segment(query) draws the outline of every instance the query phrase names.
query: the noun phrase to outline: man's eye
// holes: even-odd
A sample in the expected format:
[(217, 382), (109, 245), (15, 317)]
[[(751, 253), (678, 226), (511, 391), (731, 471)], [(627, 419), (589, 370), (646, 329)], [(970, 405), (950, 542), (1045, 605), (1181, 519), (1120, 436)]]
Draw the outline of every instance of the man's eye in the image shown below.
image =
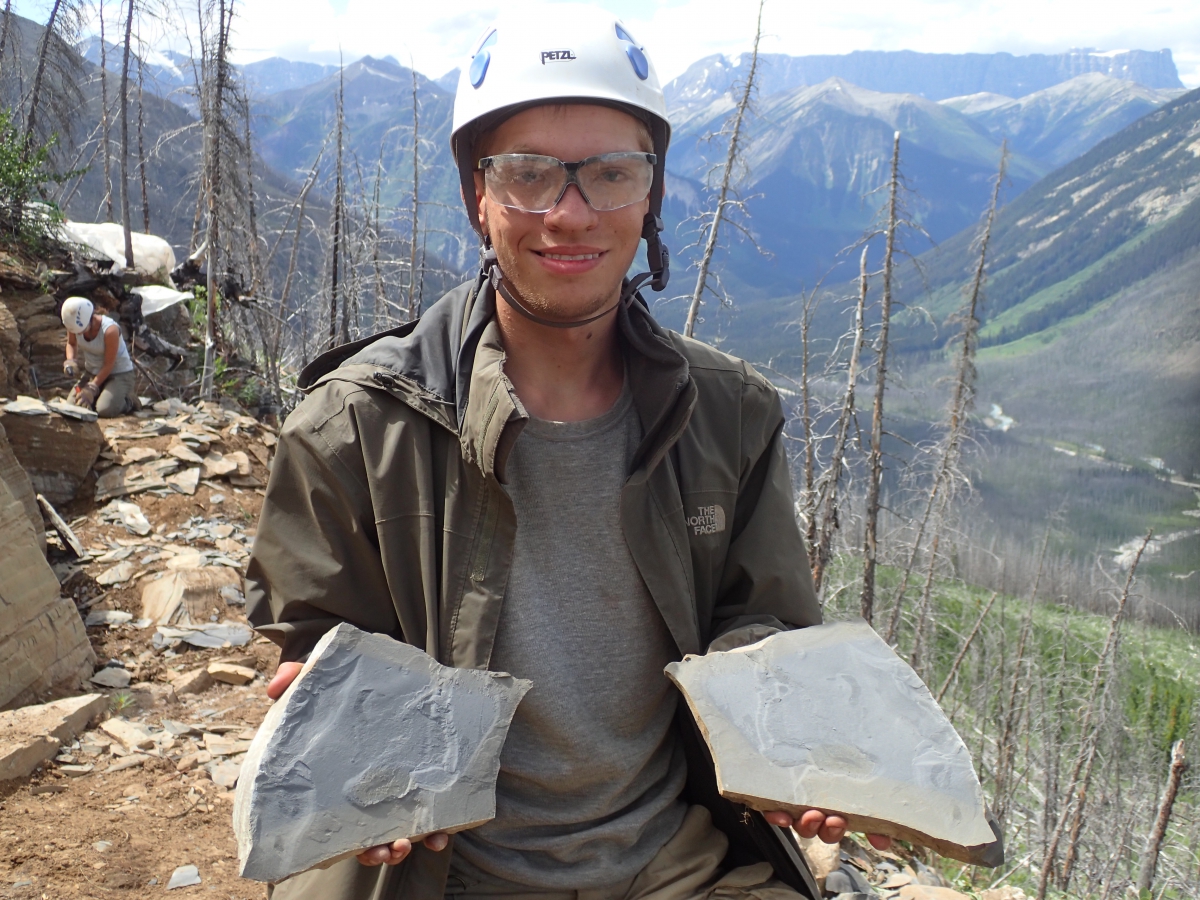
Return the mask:
[(618, 184), (629, 179), (630, 173), (625, 169), (613, 167), (605, 169), (598, 174), (598, 179), (608, 184)]
[(508, 176), (508, 180), (520, 184), (534, 184), (544, 180), (544, 172), (538, 169), (529, 168), (512, 170)]

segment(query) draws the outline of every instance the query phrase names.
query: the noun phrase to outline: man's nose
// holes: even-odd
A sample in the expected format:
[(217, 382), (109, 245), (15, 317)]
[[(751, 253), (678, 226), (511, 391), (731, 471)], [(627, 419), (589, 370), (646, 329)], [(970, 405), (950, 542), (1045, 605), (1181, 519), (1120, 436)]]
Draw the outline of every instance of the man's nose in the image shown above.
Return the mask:
[(545, 214), (544, 220), (546, 225), (551, 228), (567, 230), (588, 229), (594, 226), (598, 220), (596, 211), (588, 204), (578, 186), (571, 183), (556, 206)]

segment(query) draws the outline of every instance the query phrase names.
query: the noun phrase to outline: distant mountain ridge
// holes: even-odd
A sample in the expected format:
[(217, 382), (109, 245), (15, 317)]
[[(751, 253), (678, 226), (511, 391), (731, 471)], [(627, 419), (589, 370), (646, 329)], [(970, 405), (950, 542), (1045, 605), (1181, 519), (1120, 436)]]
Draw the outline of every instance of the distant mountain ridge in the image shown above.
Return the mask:
[[(843, 55), (788, 56), (781, 54), (760, 54), (760, 96), (780, 93), (838, 78), (873, 91), (914, 94), (933, 100), (987, 92), (1018, 98), (1087, 73), (1098, 73), (1155, 88), (1183, 88), (1170, 50), (1127, 50), (1100, 52), (1090, 49), (1074, 49), (1065, 53), (1018, 56), (1007, 53), (934, 54), (911, 51), (857, 51)], [(664, 87), (669, 109), (703, 105), (724, 94), (745, 73), (749, 54), (732, 57), (713, 55), (699, 60)]]
[(1007, 137), (1013, 149), (1053, 167), (1065, 164), (1076, 158), (1100, 141), (1182, 94), (1185, 89), (1156, 89), (1098, 73), (1090, 73), (1016, 99), (990, 93), (984, 93), (942, 100), (941, 104), (958, 110), (982, 125), (995, 137)]

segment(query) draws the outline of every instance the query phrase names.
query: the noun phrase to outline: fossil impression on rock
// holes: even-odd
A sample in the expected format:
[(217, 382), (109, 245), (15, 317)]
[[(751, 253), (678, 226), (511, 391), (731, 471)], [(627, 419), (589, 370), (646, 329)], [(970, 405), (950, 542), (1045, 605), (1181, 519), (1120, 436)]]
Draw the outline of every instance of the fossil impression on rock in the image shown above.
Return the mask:
[(243, 877), (271, 883), (349, 857), (369, 847), (405, 838), (417, 839), (435, 832), (455, 832), (481, 824), (495, 816), (495, 787), (501, 751), (512, 716), (531, 683), (503, 673), (444, 667), (413, 646), (342, 623), (323, 636), (295, 681), (269, 711), (242, 764), (234, 806), (234, 826)]
[(851, 830), (884, 834), (919, 843), (956, 860), (994, 867), (1003, 863), (1003, 843), (992, 824), (968, 749), (917, 674), (861, 619), (780, 632), (747, 647), (686, 658), (665, 668), (684, 695), (713, 756), (721, 795), (762, 811), (783, 810), (797, 816), (812, 808), (845, 816)]

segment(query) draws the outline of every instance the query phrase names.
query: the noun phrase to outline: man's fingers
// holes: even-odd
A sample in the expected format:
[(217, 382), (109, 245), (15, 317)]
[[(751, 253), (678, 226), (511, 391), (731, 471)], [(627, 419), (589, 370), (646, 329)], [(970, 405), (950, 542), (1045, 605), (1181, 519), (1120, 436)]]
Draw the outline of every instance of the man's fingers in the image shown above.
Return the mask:
[(447, 847), (449, 840), (449, 835), (445, 833), (435, 833), (425, 838), (423, 842), (427, 848), (436, 852), (440, 852)]
[(826, 818), (825, 814), (818, 810), (811, 809), (804, 812), (794, 827), (801, 836), (807, 839), (815, 837), (824, 823)]
[(298, 662), (284, 662), (279, 665), (275, 674), (267, 686), (267, 694), (270, 699), (277, 700), (286, 690), (304, 666)]
[(820, 838), (824, 843), (831, 844), (839, 843), (845, 834), (847, 827), (847, 823), (842, 817), (833, 815), (825, 816), (824, 822), (820, 828), (818, 833)]
[(792, 827), (794, 823), (792, 817), (786, 813), (781, 811), (765, 812), (763, 817), (771, 824), (783, 828), (787, 828)]
[(357, 856), (358, 861), (365, 866), (376, 866), (384, 864), (393, 865), (398, 864), (411, 853), (412, 845), (406, 838), (389, 844), (376, 846), (364, 851)]
[(892, 845), (892, 838), (886, 835), (868, 834), (866, 836), (871, 845), (877, 850), (884, 851), (890, 850)]

